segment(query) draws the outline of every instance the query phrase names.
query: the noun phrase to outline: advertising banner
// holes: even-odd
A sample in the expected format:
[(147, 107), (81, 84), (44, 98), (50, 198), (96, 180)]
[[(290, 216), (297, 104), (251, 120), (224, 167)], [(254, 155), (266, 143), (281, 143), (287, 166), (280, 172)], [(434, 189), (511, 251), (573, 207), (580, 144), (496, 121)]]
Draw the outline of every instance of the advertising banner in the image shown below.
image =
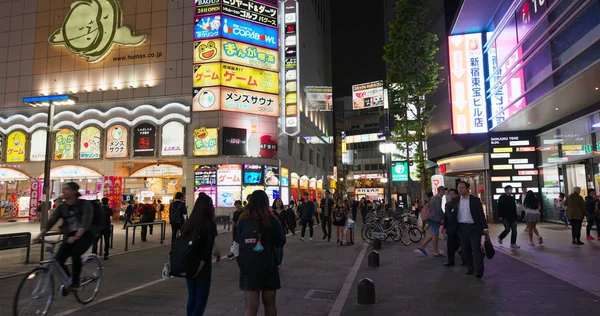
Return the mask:
[(277, 29), (264, 26), (228, 16), (223, 16), (222, 37), (232, 40), (244, 42), (252, 45), (256, 45), (272, 49), (278, 49), (278, 42), (279, 38)]
[(101, 130), (96, 127), (90, 126), (82, 130), (80, 136), (80, 146), (79, 151), (80, 155), (80, 159), (84, 160), (91, 159), (99, 159), (101, 150)]
[(194, 68), (193, 87), (198, 88), (202, 87), (217, 86), (221, 84), (221, 63), (210, 63), (208, 64), (197, 64), (193, 66)]
[(445, 186), (444, 176), (442, 175), (433, 175), (431, 178), (431, 183), (432, 191), (434, 195), (437, 195), (439, 186)]
[(255, 69), (254, 68), (238, 66), (231, 64), (221, 63), (221, 85), (236, 88), (240, 88), (253, 91), (257, 91), (276, 94), (279, 92), (278, 86), (279, 82), (279, 76), (277, 72), (273, 72)]
[(194, 183), (195, 187), (208, 186), (215, 186), (217, 183), (217, 171), (218, 165), (195, 165), (194, 172)]
[(285, 106), (285, 110), (284, 131), (287, 135), (294, 136), (300, 132), (300, 112), (298, 109), (298, 99), (297, 95), (298, 79), (298, 50), (296, 46), (300, 35), (297, 26), (297, 19), (296, 17), (298, 9), (297, 7), (298, 3), (294, 1), (287, 1), (282, 4), (284, 12), (284, 24), (280, 26), (280, 30), (281, 36), (285, 38), (281, 52), (285, 57), (285, 88), (283, 101)]
[(358, 195), (370, 195), (368, 196), (375, 195), (380, 195), (384, 194), (384, 189), (382, 188), (356, 188), (355, 190), (355, 194)]
[(103, 187), (103, 196), (109, 199), (109, 207), (114, 210), (120, 210), (122, 202), (123, 182), (122, 177), (114, 176), (104, 176)]
[(219, 166), (217, 173), (217, 186), (239, 185), (243, 184), (242, 183), (242, 166), (235, 164), (224, 164)]
[(241, 156), (245, 156), (247, 152), (247, 148), (246, 144), (247, 140), (247, 130), (239, 128), (223, 127), (223, 145), (222, 149), (223, 155)]
[(220, 12), (221, 7), (220, 2), (220, 0), (195, 0), (195, 15), (198, 16), (214, 13), (216, 13)]
[(280, 182), (279, 176), (279, 167), (271, 166), (265, 166), (264, 169), (264, 184), (267, 186), (279, 186)]
[(277, 117), (279, 116), (279, 97), (275, 94), (269, 94), (245, 90), (222, 87), (221, 90), (220, 110), (244, 113)]
[[(275, 199), (280, 198), (280, 191), (278, 186), (273, 186), (271, 187), (265, 187), (265, 192), (269, 198), (269, 205), (271, 205), (274, 203)], [(285, 205), (286, 204), (282, 199), (282, 203)]]
[(217, 198), (217, 194), (216, 196), (217, 191), (217, 187), (215, 186), (204, 186), (202, 187), (196, 187), (194, 197), (195, 195), (195, 199), (197, 199), (197, 197), (200, 193), (204, 193), (210, 197), (212, 197), (211, 198), (213, 202), (213, 206), (216, 206)]
[(221, 39), (215, 38), (217, 39), (212, 39), (197, 41), (194, 42), (194, 64), (199, 64), (217, 62), (221, 61), (221, 53), (222, 49), (221, 44)]
[(221, 22), (221, 15), (215, 15), (213, 16), (197, 17), (195, 19), (194, 40), (206, 39), (220, 37), (222, 33)]
[(23, 132), (19, 131), (15, 131), (8, 135), (7, 139), (6, 150), (6, 162), (25, 162), (25, 150), (27, 141), (26, 136)]
[(29, 220), (35, 220), (39, 218), (39, 216), (38, 211), (38, 202), (43, 202), (42, 199), (43, 179), (36, 179), (34, 178), (30, 180), (30, 191), (29, 214)]
[(134, 128), (133, 133), (133, 145), (134, 157), (141, 157), (154, 156), (156, 148), (156, 128), (154, 125), (147, 123), (142, 123)]
[(274, 71), (279, 71), (279, 64), (278, 53), (277, 51), (247, 44), (228, 40), (222, 40), (222, 46), (221, 55), (222, 61), (224, 61), (236, 64)]
[(384, 107), (384, 92), (383, 81), (376, 81), (374, 82), (366, 83), (352, 86), (353, 104), (353, 109), (358, 110), (375, 107)]
[(255, 165), (245, 164), (244, 167), (243, 184), (246, 185), (261, 185), (263, 182), (263, 167), (260, 165)]
[(68, 129), (62, 129), (56, 132), (55, 139), (55, 149), (54, 156), (55, 160), (70, 160), (74, 159), (75, 146), (75, 131)]
[(194, 88), (193, 90), (192, 111), (197, 112), (209, 111), (213, 111), (220, 110), (221, 87), (203, 87), (201, 88)]
[(122, 125), (114, 125), (108, 129), (106, 137), (107, 138), (106, 143), (107, 148), (105, 156), (107, 158), (126, 158), (128, 155), (128, 134), (126, 127)]
[(241, 186), (217, 186), (217, 207), (234, 207), (234, 203), (238, 200), (242, 200), (242, 190)]
[(391, 171), (392, 178), (392, 182), (408, 182), (409, 174), (409, 170), (408, 163), (406, 162), (395, 162), (393, 163), (392, 164), (392, 173)]
[(213, 156), (218, 155), (218, 128), (213, 128), (201, 127), (194, 130), (194, 156)]
[(47, 133), (45, 130), (41, 129), (34, 132), (31, 136), (30, 162), (31, 161), (44, 161), (46, 153), (46, 143)]
[(322, 86), (306, 86), (304, 89), (305, 96), (305, 100), (307, 107), (308, 111), (332, 111), (333, 109), (332, 87)]
[(486, 133), (488, 131), (486, 103), (485, 98), (485, 82), (483, 66), (482, 33), (474, 33), (476, 34), (457, 35), (449, 37), (450, 83), (452, 110), (453, 126), (452, 130), (453, 134)]
[(285, 187), (289, 186), (289, 169), (287, 168), (281, 168), (280, 179), (281, 186), (285, 186)]
[(252, 0), (222, 0), (222, 12), (225, 14), (237, 17), (246, 20), (272, 27), (277, 27), (277, 8)]
[(166, 124), (162, 127), (162, 144), (161, 155), (166, 156), (173, 156), (184, 155), (185, 131), (185, 126), (179, 122), (173, 121)]
[(252, 194), (254, 191), (259, 190), (264, 190), (265, 188), (264, 186), (260, 185), (250, 185), (252, 186), (247, 186), (243, 187), (242, 194), (242, 195), (244, 198)]

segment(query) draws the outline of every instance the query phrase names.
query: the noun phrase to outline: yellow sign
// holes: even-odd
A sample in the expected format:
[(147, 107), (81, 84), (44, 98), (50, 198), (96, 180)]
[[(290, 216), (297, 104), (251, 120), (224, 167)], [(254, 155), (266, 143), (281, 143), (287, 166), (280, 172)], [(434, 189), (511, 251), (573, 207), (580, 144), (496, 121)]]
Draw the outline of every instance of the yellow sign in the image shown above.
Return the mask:
[(496, 153), (509, 153), (513, 152), (513, 148), (511, 147), (504, 147), (500, 148), (493, 148), (493, 152)]
[(209, 64), (194, 65), (194, 70), (193, 87), (199, 87), (216, 86), (220, 84), (220, 71), (221, 63), (211, 63)]
[(229, 62), (241, 65), (253, 67), (267, 70), (278, 71), (279, 67), (278, 52), (260, 47), (238, 42), (227, 40), (223, 40), (222, 45), (221, 56), (223, 61)]
[(254, 68), (238, 66), (225, 63), (221, 63), (221, 85), (230, 87), (276, 94), (279, 92), (278, 86), (279, 80), (279, 76), (277, 72), (273, 72), (255, 69)]
[(72, 3), (69, 11), (66, 15), (61, 28), (52, 33), (48, 40), (50, 44), (59, 45), (63, 45), (70, 51), (84, 58), (89, 62), (97, 62), (103, 59), (110, 50), (114, 43), (127, 46), (135, 46), (139, 45), (145, 41), (147, 35), (135, 35), (133, 30), (121, 24), (123, 19), (120, 3), (116, 0), (93, 0), (91, 1), (76, 1)]
[(24, 162), (25, 160), (26, 135), (22, 132), (16, 131), (8, 135), (7, 139), (7, 143), (6, 162)]
[(512, 170), (513, 168), (513, 166), (511, 165), (493, 165), (492, 168), (494, 170)]
[(221, 60), (221, 39), (208, 39), (210, 40), (194, 41), (194, 63), (204, 63), (217, 62)]
[(194, 156), (214, 156), (218, 155), (218, 128), (211, 128), (201, 127), (194, 130)]

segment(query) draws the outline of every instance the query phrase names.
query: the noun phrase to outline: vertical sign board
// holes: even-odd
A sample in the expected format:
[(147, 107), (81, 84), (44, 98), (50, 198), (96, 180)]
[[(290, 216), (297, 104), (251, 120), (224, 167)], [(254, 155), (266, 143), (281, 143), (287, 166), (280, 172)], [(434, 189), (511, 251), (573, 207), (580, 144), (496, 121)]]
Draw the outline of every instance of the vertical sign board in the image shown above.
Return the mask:
[(282, 51), (280, 53), (282, 57), (281, 72), (285, 74), (282, 83), (282, 100), (284, 104), (284, 120), (285, 128), (284, 130), (287, 135), (294, 136), (300, 133), (300, 108), (302, 105), (299, 99), (298, 89), (300, 73), (298, 64), (299, 58), (299, 25), (297, 17), (299, 12), (298, 7), (299, 3), (294, 0), (289, 0), (281, 2), (280, 10), (284, 12), (283, 17), (283, 23), (280, 23), (280, 35)]
[(460, 35), (450, 36), (448, 37), (449, 46), (450, 81), (453, 125), (452, 130), (453, 134), (461, 134), (484, 133), (488, 132), (486, 103), (485, 94), (485, 82), (483, 66), (482, 33)]

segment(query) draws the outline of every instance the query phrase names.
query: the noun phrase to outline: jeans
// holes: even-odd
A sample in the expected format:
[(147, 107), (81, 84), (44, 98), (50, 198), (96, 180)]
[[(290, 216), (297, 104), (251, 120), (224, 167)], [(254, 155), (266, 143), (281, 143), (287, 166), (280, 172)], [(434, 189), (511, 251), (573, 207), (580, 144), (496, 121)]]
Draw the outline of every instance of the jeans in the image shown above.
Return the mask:
[(570, 219), (571, 224), (572, 228), (572, 235), (573, 241), (580, 241), (582, 224), (583, 220)]
[(280, 248), (276, 248), (275, 251), (276, 255), (278, 259), (279, 265), (283, 264), (282, 263), (284, 253), (283, 252), (283, 247), (278, 247)]
[(92, 253), (97, 255), (98, 254), (97, 249), (98, 251), (98, 244), (101, 238), (103, 238), (104, 246), (104, 254), (103, 252), (104, 257), (108, 257), (109, 256), (110, 236), (110, 229), (105, 229), (101, 234), (101, 235), (96, 237), (93, 243), (92, 248)]
[(308, 223), (309, 227), (310, 236), (312, 239), (313, 235), (313, 229), (314, 221), (311, 219), (303, 219), (302, 222), (302, 226), (301, 237), (304, 238), (307, 225)]
[(124, 223), (123, 228), (124, 230), (129, 222), (130, 225), (133, 225), (133, 222), (131, 220), (131, 215), (125, 215)]
[(498, 237), (502, 240), (507, 236), (510, 231), (511, 233), (511, 245), (516, 244), (517, 236), (517, 226), (516, 219), (513, 219), (503, 218), (504, 230)]
[(182, 225), (183, 224), (179, 224), (171, 223), (172, 233), (172, 244), (175, 241), (178, 236), (179, 231), (180, 232)]
[[(71, 285), (75, 287), (79, 286), (80, 277), (82, 266), (81, 257), (91, 246), (94, 240), (94, 236), (90, 231), (86, 231), (79, 240), (72, 244), (67, 243), (65, 237), (65, 242), (62, 243), (56, 257), (56, 259), (67, 275), (71, 276), (68, 269), (65, 264), (66, 259), (70, 257), (72, 260), (72, 281)], [(68, 233), (66, 238), (74, 236), (76, 232)]]
[(564, 210), (560, 210), (559, 213), (559, 218), (563, 223), (564, 221), (565, 225), (569, 225), (569, 221), (566, 215), (566, 212)]
[(324, 235), (324, 239), (326, 238), (330, 240), (331, 238), (331, 232), (332, 226), (331, 217), (327, 216), (322, 216), (322, 221), (321, 225)]
[(188, 291), (187, 314), (189, 316), (199, 316), (203, 315), (206, 308), (210, 290), (212, 268), (210, 263), (204, 265), (196, 278), (187, 277), (186, 280)]
[(596, 237), (600, 237), (600, 217), (590, 216), (587, 217), (586, 236), (591, 236), (591, 232), (593, 224), (595, 223), (597, 231), (598, 236)]

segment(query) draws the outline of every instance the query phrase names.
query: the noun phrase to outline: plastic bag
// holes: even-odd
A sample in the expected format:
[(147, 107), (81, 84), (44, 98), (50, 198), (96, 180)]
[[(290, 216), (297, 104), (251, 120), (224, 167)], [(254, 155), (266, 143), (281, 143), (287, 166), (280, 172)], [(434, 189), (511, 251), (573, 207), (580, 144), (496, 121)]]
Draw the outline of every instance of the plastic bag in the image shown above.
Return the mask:
[(230, 253), (234, 255), (234, 257), (238, 257), (239, 255), (239, 244), (235, 241), (231, 244)]
[(354, 229), (356, 225), (356, 222), (353, 220), (349, 218), (348, 217), (346, 224), (346, 228), (349, 229)]

